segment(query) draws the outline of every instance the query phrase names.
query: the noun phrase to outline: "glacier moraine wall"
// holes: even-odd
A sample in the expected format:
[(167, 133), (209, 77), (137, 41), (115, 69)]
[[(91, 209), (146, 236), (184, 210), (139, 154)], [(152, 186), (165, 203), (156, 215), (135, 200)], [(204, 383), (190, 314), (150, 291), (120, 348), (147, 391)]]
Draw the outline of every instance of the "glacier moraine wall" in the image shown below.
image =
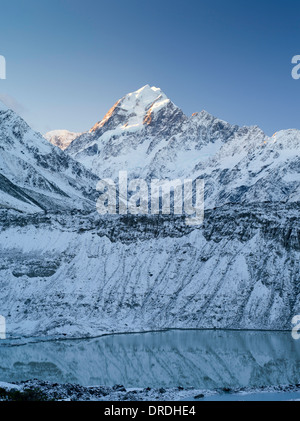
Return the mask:
[(300, 232), (299, 203), (254, 203), (246, 206), (230, 204), (206, 211), (203, 227), (197, 228), (187, 227), (184, 217), (164, 216), (129, 216), (101, 217), (95, 213), (72, 212), (68, 213), (52, 212), (30, 215), (9, 211), (0, 211), (0, 314), (6, 316), (7, 336), (95, 336), (105, 333), (177, 328), (258, 329), (290, 330), (293, 315), (300, 314)]

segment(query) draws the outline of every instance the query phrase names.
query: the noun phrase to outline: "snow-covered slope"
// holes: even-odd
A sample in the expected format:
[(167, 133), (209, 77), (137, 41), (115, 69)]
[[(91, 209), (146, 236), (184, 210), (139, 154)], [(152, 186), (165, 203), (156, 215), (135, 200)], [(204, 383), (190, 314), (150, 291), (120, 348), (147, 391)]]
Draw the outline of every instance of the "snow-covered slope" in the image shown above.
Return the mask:
[(49, 142), (63, 150), (65, 150), (70, 144), (73, 140), (81, 135), (81, 133), (69, 132), (71, 131), (65, 130), (56, 130), (46, 133), (44, 136)]
[(0, 208), (10, 208), (25, 212), (34, 212), (64, 209), (94, 209), (95, 197), (95, 187), (97, 178), (78, 163), (71, 159), (59, 149), (53, 146), (38, 133), (34, 132), (17, 114), (0, 103)]

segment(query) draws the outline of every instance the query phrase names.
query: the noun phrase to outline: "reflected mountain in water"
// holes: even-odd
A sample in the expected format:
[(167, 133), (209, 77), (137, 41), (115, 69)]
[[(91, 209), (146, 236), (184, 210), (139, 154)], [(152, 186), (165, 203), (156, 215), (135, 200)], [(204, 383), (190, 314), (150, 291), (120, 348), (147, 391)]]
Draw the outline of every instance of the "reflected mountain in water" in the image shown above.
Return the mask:
[(211, 389), (222, 387), (251, 387), (270, 385), (295, 384), (300, 382), (300, 342), (294, 341), (288, 332), (219, 331), (178, 331), (172, 331), (137, 334), (115, 335), (85, 340), (73, 340), (30, 343), (22, 345), (13, 345), (8, 341), (0, 341), (0, 380), (9, 382), (33, 379), (33, 378), (61, 383), (71, 382), (87, 386), (123, 384), (127, 387), (174, 387), (178, 386)]

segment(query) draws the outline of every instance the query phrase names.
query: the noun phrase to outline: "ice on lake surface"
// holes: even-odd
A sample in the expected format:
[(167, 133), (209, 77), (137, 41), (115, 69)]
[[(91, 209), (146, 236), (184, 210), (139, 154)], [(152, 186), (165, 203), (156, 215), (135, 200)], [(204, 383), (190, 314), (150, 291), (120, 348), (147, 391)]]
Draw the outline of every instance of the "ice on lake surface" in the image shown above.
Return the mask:
[(234, 331), (225, 331), (171, 330), (163, 332), (112, 335), (91, 339), (47, 341), (16, 345), (8, 340), (0, 340), (0, 381), (12, 382), (26, 380), (35, 378), (60, 383), (71, 382), (87, 386), (123, 384), (127, 387), (174, 387), (178, 386), (211, 389), (222, 387), (257, 387), (300, 383), (300, 341), (293, 340), (290, 332)]

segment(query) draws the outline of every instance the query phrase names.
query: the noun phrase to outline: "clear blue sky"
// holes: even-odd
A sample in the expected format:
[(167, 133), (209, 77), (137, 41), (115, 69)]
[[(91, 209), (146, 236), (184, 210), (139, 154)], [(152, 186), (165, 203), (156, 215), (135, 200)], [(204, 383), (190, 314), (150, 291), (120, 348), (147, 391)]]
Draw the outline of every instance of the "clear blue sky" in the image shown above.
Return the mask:
[(203, 109), (234, 124), (245, 125), (258, 124), (269, 136), (279, 129), (300, 128), (300, 81), (291, 78), (291, 58), (300, 52), (300, 0), (294, 0), (150, 0), (0, 0), (0, 55), (5, 55), (7, 62), (7, 80), (0, 80), (0, 96), (12, 104), (34, 128), (42, 132), (64, 128), (74, 131), (85, 131), (103, 116), (118, 98), (147, 84), (158, 86), (188, 115)]

